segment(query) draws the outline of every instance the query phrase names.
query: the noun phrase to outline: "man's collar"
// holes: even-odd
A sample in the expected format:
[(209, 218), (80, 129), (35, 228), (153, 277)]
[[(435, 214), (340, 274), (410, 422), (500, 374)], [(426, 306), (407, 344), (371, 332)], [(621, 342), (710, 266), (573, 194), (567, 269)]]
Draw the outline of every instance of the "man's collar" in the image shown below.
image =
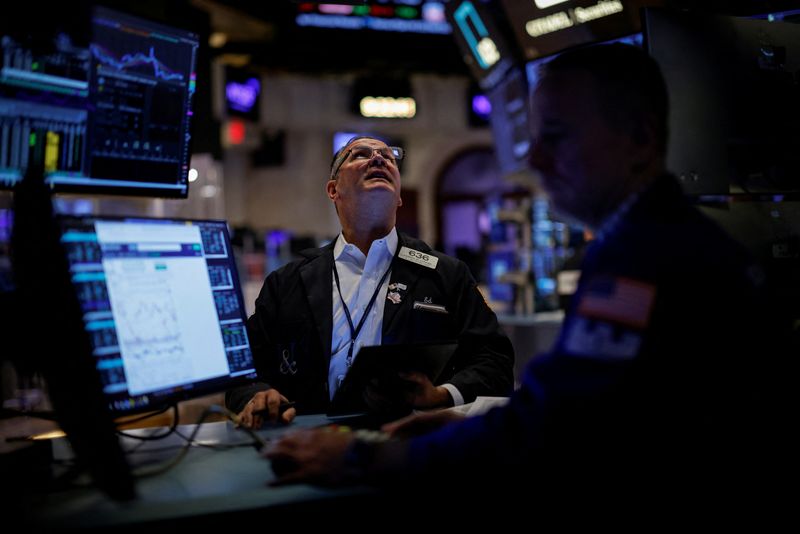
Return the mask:
[[(387, 235), (378, 240), (382, 240), (388, 254), (394, 257), (398, 246), (398, 234), (395, 226)], [(339, 260), (341, 256), (345, 251), (348, 244), (342, 232), (340, 233), (335, 243), (333, 251), (334, 260)]]

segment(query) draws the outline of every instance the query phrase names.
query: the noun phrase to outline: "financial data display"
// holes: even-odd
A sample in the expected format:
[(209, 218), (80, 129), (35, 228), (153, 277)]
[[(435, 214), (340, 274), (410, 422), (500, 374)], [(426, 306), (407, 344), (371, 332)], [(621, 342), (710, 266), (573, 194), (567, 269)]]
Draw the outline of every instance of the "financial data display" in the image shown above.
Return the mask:
[(445, 4), (450, 0), (378, 0), (366, 1), (352, 5), (312, 2), (299, 2), (295, 21), (298, 26), (305, 27), (330, 28), (349, 30), (369, 30), (433, 34), (449, 34), (452, 28), (445, 17)]
[(77, 42), (80, 37), (63, 32), (52, 35), (31, 37), (30, 30), (0, 30), (0, 186), (13, 187), (31, 166), (44, 170), (46, 181), (57, 191), (78, 191), (172, 197), (186, 197), (188, 190), (190, 123), (196, 82), (195, 71), (198, 37), (193, 33), (166, 27), (102, 8), (93, 8), (91, 15), (91, 38), (88, 44)]
[(62, 242), (66, 249), (73, 283), (81, 303), (85, 327), (91, 338), (94, 355), (110, 410), (123, 413), (155, 408), (179, 400), (226, 389), (237, 383), (255, 378), (253, 359), (246, 331), (244, 306), (225, 222), (84, 217), (61, 218)]

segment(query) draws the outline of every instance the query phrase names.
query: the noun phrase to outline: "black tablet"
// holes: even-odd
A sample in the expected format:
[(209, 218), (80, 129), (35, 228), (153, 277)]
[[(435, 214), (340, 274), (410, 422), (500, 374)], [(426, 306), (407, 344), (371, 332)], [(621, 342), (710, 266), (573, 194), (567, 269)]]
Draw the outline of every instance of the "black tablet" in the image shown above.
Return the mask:
[[(433, 343), (366, 346), (361, 348), (343, 382), (332, 399), (327, 416), (336, 416), (382, 412), (389, 412), (393, 415), (398, 415), (403, 411), (410, 411), (411, 406), (404, 406), (401, 400), (410, 383), (399, 377), (401, 373), (420, 372), (426, 375), (433, 384), (438, 384), (441, 375), (450, 360), (458, 345), (454, 342), (431, 342)], [(365, 394), (369, 383), (383, 397), (377, 401)]]

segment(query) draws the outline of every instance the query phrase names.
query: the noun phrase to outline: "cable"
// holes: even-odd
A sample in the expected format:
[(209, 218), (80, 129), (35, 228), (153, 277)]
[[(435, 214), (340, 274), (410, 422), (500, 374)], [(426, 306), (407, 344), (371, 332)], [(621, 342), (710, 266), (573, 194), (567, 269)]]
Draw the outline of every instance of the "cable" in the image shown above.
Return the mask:
[[(205, 410), (196, 424), (191, 434), (187, 437), (176, 431), (179, 436), (186, 440), (186, 443), (175, 457), (161, 464), (133, 471), (134, 478), (143, 478), (161, 474), (176, 466), (185, 457), (189, 450), (195, 442), (195, 438), (200, 429), (202, 424), (207, 417), (215, 413), (221, 414), (236, 424), (238, 428), (247, 432), (254, 440), (253, 444), (258, 451), (267, 445), (267, 441), (259, 436), (249, 428), (239, 426), (239, 416), (224, 407), (216, 405), (212, 405)], [(172, 429), (169, 433), (175, 432), (174, 425)]]
[[(171, 425), (165, 433), (155, 435), (143, 436), (136, 435), (127, 433), (120, 430), (115, 431), (117, 434), (124, 437), (136, 440), (147, 441), (153, 441), (162, 439), (170, 435), (175, 432), (179, 421), (179, 414), (177, 404), (173, 404), (169, 407), (173, 408), (173, 420)], [(149, 417), (158, 414), (152, 414), (147, 417)]]
[(254, 442), (253, 444), (259, 452), (262, 449), (268, 444), (268, 440), (261, 437), (250, 428), (242, 425), (239, 416), (225, 407), (217, 405), (213, 405), (207, 408), (215, 413), (220, 413), (225, 416), (236, 425), (236, 428), (249, 434), (253, 438)]

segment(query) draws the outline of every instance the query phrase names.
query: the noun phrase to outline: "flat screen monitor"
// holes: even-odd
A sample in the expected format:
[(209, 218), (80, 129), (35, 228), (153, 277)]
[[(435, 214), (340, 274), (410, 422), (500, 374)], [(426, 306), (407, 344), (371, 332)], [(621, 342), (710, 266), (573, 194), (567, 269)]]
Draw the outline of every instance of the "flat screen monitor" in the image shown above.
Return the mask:
[(197, 34), (154, 23), (99, 7), (82, 14), (80, 9), (70, 12), (48, 6), (40, 16), (4, 17), (0, 24), (0, 188), (12, 188), (30, 167), (43, 168), (46, 181), (56, 192), (82, 192), (183, 198), (187, 196), (191, 116), (196, 81), (195, 64), (199, 42)]
[(62, 243), (66, 251), (72, 282), (82, 309), (84, 326), (90, 338), (94, 357), (109, 409), (117, 415), (156, 409), (181, 400), (224, 390), (256, 378), (254, 363), (248, 339), (242, 294), (226, 223), (219, 221), (64, 216), (59, 219)]
[(528, 107), (528, 88), (526, 76), (520, 69), (515, 68), (510, 70), (506, 77), (486, 94), (491, 105), (491, 111), (489, 117), (496, 149), (497, 160), (504, 176), (528, 169), (527, 159), (530, 148), (530, 140)]
[(731, 193), (775, 193), (800, 192), (800, 180), (797, 176), (800, 160), (800, 88), (796, 74), (800, 71), (800, 26), (792, 23), (687, 13), (649, 8), (644, 12), (646, 48), (661, 66), (668, 87), (671, 109), (668, 166), (680, 178), (686, 193), (702, 196), (727, 195)]

